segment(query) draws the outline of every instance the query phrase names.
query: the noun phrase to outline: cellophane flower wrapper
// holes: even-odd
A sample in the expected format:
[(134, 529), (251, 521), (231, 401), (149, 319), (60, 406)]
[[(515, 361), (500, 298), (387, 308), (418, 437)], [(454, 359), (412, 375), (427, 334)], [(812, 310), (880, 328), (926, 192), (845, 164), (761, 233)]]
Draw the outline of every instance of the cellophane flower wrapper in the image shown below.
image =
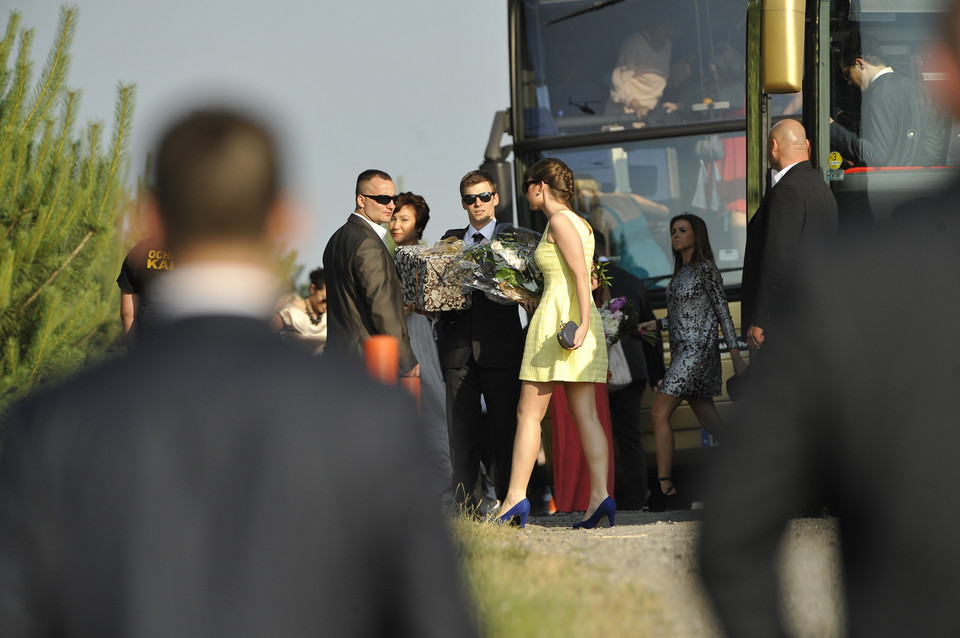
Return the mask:
[(538, 302), (543, 292), (543, 275), (534, 262), (533, 254), (540, 240), (538, 233), (524, 229), (517, 229), (509, 233), (501, 234), (492, 241), (465, 247), (460, 258), (460, 266), (462, 270), (462, 284), (465, 289), (482, 291), (490, 300), (503, 304)]

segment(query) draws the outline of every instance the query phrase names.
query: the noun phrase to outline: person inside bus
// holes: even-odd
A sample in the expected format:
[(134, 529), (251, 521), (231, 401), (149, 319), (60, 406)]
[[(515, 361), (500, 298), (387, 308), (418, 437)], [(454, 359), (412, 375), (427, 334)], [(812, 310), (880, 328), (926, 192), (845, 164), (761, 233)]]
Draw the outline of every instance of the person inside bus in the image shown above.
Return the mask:
[(862, 36), (859, 43), (855, 42), (843, 51), (841, 59), (842, 74), (847, 80), (862, 91), (859, 131), (847, 128), (831, 118), (830, 129), (831, 150), (840, 152), (845, 159), (855, 164), (875, 167), (898, 166), (926, 166), (942, 164), (945, 147), (944, 127), (932, 113), (919, 84), (904, 74), (896, 71), (885, 62), (878, 41), (871, 36)]
[(590, 176), (577, 180), (576, 187), (583, 205), (584, 216), (588, 219), (596, 234), (598, 246), (603, 246), (605, 255), (617, 255), (620, 260), (619, 265), (641, 279), (670, 273), (670, 263), (663, 248), (653, 235), (651, 229), (665, 224), (671, 212), (667, 206), (632, 192), (601, 192), (599, 182)]
[(635, 114), (638, 120), (644, 119), (648, 113), (658, 105), (666, 87), (671, 73), (672, 37), (675, 27), (665, 15), (652, 17), (650, 27), (632, 35), (623, 42), (616, 65), (611, 75), (611, 85), (610, 98), (614, 104), (620, 105), (622, 112)]

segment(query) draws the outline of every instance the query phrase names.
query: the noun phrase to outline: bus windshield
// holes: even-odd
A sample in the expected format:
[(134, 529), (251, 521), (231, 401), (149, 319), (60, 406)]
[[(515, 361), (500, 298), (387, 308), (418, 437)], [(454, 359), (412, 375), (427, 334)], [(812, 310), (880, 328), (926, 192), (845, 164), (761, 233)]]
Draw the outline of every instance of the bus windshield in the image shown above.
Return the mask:
[[(597, 230), (597, 254), (606, 256), (655, 288), (665, 287), (674, 268), (668, 225), (673, 215), (695, 213), (706, 221), (715, 258), (729, 285), (739, 284), (746, 230), (745, 46), (747, 13), (745, 0), (606, 0), (518, 0), (515, 28), (515, 74), (513, 92), (515, 153), (519, 164), (528, 166), (544, 155), (559, 157), (573, 169), (578, 185), (577, 209)], [(521, 203), (520, 221), (534, 226), (538, 221)]]

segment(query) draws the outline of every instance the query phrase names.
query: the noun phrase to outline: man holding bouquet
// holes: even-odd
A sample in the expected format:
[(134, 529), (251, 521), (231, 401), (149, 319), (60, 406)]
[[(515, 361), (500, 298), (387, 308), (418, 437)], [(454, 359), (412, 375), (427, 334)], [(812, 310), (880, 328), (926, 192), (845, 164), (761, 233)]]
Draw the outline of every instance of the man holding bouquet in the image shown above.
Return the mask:
[[(453, 485), (457, 503), (475, 507), (472, 496), (479, 472), (482, 451), (493, 451), (482, 456), (492, 459), (495, 489), (497, 498), (503, 500), (509, 482), (520, 390), (519, 372), (524, 346), (524, 336), (517, 304), (494, 303), (481, 291), (473, 291), (470, 308), (441, 312), (438, 321), (438, 350), (446, 387), (447, 414), (453, 464)], [(442, 237), (463, 239), (466, 248), (518, 230), (513, 224), (496, 222), (495, 212), (499, 201), (495, 179), (485, 171), (475, 170), (464, 175), (460, 184), (461, 203), (469, 218), (466, 228), (449, 229)], [(480, 398), (486, 403), (487, 414), (485, 419)]]

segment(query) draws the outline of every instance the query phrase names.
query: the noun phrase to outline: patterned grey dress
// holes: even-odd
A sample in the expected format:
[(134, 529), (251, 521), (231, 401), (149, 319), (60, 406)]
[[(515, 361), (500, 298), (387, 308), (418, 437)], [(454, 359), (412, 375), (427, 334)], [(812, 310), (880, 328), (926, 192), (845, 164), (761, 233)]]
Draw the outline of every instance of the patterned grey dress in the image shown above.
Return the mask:
[(658, 320), (658, 328), (669, 330), (671, 361), (659, 392), (677, 397), (712, 397), (721, 394), (722, 378), (719, 345), (718, 326), (722, 328), (728, 347), (737, 348), (737, 338), (727, 302), (720, 273), (714, 263), (706, 261), (695, 265), (684, 264), (671, 281), (667, 290), (668, 316)]

